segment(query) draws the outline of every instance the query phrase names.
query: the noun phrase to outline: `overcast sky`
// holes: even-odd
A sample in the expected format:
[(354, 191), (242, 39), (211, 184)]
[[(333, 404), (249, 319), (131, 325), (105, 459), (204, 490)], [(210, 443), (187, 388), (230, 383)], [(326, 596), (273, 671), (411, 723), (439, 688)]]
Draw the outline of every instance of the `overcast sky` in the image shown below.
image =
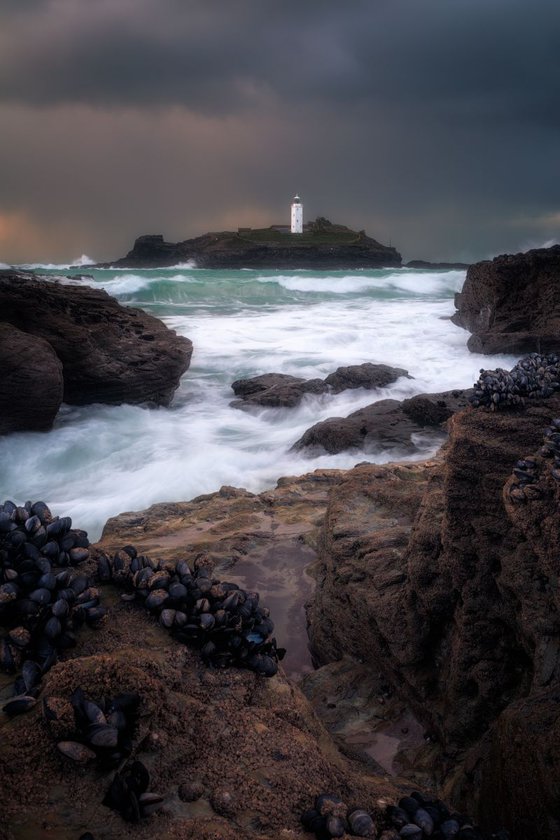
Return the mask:
[(302, 195), (305, 220), (321, 215), (366, 231), (380, 241), (394, 244), (406, 259), (478, 259), (560, 241), (560, 0), (256, 0), (0, 0), (0, 261), (68, 261), (84, 253), (99, 261), (123, 255), (141, 233), (162, 233), (171, 242), (209, 231), (287, 222), (292, 194)]

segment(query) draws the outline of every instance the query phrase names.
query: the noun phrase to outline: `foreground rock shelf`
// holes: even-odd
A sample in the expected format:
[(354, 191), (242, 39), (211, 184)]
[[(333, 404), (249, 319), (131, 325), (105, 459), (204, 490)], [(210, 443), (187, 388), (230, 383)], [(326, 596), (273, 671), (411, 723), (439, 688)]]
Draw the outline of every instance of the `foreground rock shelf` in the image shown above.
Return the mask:
[[(305, 678), (303, 685), (315, 709), (347, 755), (374, 760), (378, 772), (390, 768), (424, 785), (437, 778), (453, 804), (475, 815), (490, 829), (504, 821), (516, 839), (554, 838), (559, 833), (552, 803), (560, 774), (560, 754), (550, 733), (559, 729), (560, 717), (555, 699), (559, 688), (560, 648), (556, 615), (559, 607), (554, 567), (557, 545), (559, 490), (550, 465), (543, 469), (532, 501), (516, 501), (509, 491), (514, 463), (539, 451), (552, 417), (560, 416), (560, 398), (556, 396), (498, 412), (470, 408), (453, 415), (443, 460), (419, 465), (362, 465), (345, 473), (317, 473), (305, 479), (307, 487), (286, 480), (280, 489), (249, 503), (260, 508), (265, 497), (274, 509), (276, 492), (298, 500), (292, 521), (294, 532), (312, 487), (320, 488), (315, 519), (304, 538), (314, 543), (319, 558), (311, 570), (317, 584), (308, 614), (315, 663), (326, 665)], [(358, 713), (336, 688), (344, 678), (351, 685), (363, 664), (376, 676), (359, 701), (360, 737), (354, 739), (347, 721)], [(262, 542), (264, 531), (250, 519), (246, 541), (235, 540), (238, 549), (252, 553), (252, 541)], [(383, 756), (383, 734), (394, 739)], [(387, 717), (378, 728), (380, 712)]]
[[(139, 760), (151, 777), (155, 797), (164, 801), (161, 811), (134, 826), (134, 836), (172, 838), (290, 837), (300, 832), (299, 817), (305, 803), (320, 789), (337, 789), (348, 797), (356, 796), (373, 814), (402, 793), (400, 788), (377, 776), (367, 774), (340, 755), (299, 690), (281, 673), (269, 680), (239, 669), (214, 670), (206, 667), (198, 654), (178, 643), (139, 608), (118, 597), (113, 586), (100, 584), (102, 601), (108, 608), (107, 622), (95, 629), (81, 628), (75, 648), (68, 651), (66, 661), (53, 666), (44, 677), (40, 692), (52, 710), (45, 719), (39, 702), (27, 713), (9, 720), (0, 718), (1, 735), (0, 786), (3, 815), (2, 837), (37, 836), (45, 830), (60, 838), (75, 838), (88, 829), (95, 837), (127, 837), (130, 831), (121, 814), (102, 805), (112, 774), (87, 766), (89, 748), (82, 746), (84, 768), (77, 766), (76, 747), (65, 746), (75, 735), (75, 725), (67, 710), (78, 686), (95, 703), (131, 692), (139, 698), (138, 723), (131, 746), (133, 760)], [(194, 512), (215, 514), (210, 533), (193, 535), (192, 544), (216, 541), (215, 559), (224, 559), (239, 546), (242, 533), (253, 533), (256, 545), (270, 549), (271, 534), (279, 532), (279, 542), (295, 540), (310, 529), (311, 521), (326, 499), (325, 487), (339, 477), (327, 475), (300, 482), (299, 495), (316, 490), (316, 503), (308, 504), (302, 527), (294, 527), (300, 510), (297, 482), (288, 483), (278, 494), (278, 516), (272, 500), (229, 489), (186, 505), (153, 508), (148, 516), (118, 517), (107, 530), (115, 539), (120, 525), (137, 538), (150, 519), (155, 533), (143, 543), (155, 551), (159, 542), (167, 558), (188, 554), (161, 535), (164, 513), (177, 527), (167, 531), (181, 544), (188, 540), (189, 527), (196, 529)], [(93, 546), (88, 557), (79, 571), (95, 574), (97, 549)], [(11, 677), (2, 678), (3, 698), (9, 696)]]
[[(497, 411), (468, 408), (451, 417), (449, 439), (440, 458), (423, 464), (360, 465), (349, 471), (326, 470), (280, 481), (276, 489), (257, 495), (231, 487), (185, 503), (156, 505), (144, 512), (123, 514), (108, 521), (99, 547), (110, 553), (128, 542), (144, 553), (168, 561), (204, 555), (221, 578), (259, 589), (273, 613), (279, 645), (287, 646), (286, 672), (266, 680), (248, 671), (207, 669), (197, 654), (177, 642), (136, 607), (121, 600), (110, 585), (101, 587), (108, 620), (98, 629), (84, 628), (74, 649), (44, 677), (44, 694), (66, 697), (79, 685), (97, 700), (132, 689), (144, 698), (135, 749), (151, 775), (152, 790), (166, 795), (162, 812), (134, 828), (137, 836), (228, 838), (306, 837), (298, 819), (319, 791), (329, 791), (375, 815), (415, 787), (437, 786), (447, 802), (478, 820), (488, 835), (504, 824), (514, 840), (556, 840), (560, 828), (555, 804), (560, 775), (560, 645), (557, 574), (560, 486), (555, 471), (556, 437), (551, 421), (560, 416), (559, 396)], [(53, 746), (37, 708), (13, 720), (2, 722), (1, 801), (9, 837), (33, 836), (46, 821), (56, 836), (72, 838), (86, 830), (108, 837), (130, 836), (119, 815), (101, 806), (107, 779), (69, 767)], [(315, 665), (312, 672), (305, 631), (305, 604)]]

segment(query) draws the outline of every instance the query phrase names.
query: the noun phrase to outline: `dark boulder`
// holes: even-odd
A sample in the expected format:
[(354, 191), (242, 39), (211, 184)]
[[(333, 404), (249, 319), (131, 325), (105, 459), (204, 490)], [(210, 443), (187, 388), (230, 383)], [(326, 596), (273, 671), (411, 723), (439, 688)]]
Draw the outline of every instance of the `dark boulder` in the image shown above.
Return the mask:
[(340, 367), (333, 373), (328, 375), (324, 381), (333, 393), (338, 393), (348, 389), (364, 388), (369, 389), (384, 387), (394, 382), (400, 377), (412, 378), (405, 369), (391, 367), (383, 364), (362, 363), (364, 364)]
[(397, 450), (409, 452), (418, 451), (413, 435), (422, 434), (424, 439), (426, 431), (432, 431), (435, 441), (444, 431), (443, 425), (452, 414), (467, 405), (471, 390), (455, 390), (431, 395), (419, 395), (403, 401), (391, 399), (381, 400), (354, 412), (345, 418), (338, 417), (330, 418), (311, 427), (293, 446), (293, 450), (308, 450), (311, 454), (321, 450), (334, 454), (348, 450), (368, 452), (380, 449)]
[(63, 393), (63, 379), (62, 364), (51, 346), (45, 339), (25, 333), (8, 323), (0, 322), (0, 367), (2, 371), (2, 386), (0, 390), (0, 435), (18, 431), (44, 431), (50, 429), (62, 401)]
[(472, 333), (467, 346), (473, 352), (488, 354), (500, 353), (525, 354), (532, 352), (550, 353), (560, 351), (560, 245), (549, 248), (533, 250), (526, 253), (499, 256), (492, 260), (477, 263), (469, 267), (462, 292), (456, 295), (455, 303), (457, 310), (451, 321)]
[(468, 263), (458, 262), (433, 262), (422, 260), (413, 260), (406, 263), (404, 267), (407, 268), (434, 270), (444, 270), (448, 271), (453, 270), (464, 270), (468, 269), (469, 265)]
[(169, 404), (181, 376), (189, 366), (192, 349), (190, 340), (178, 335), (153, 316), (136, 309), (124, 307), (104, 291), (83, 286), (76, 286), (3, 270), (0, 274), (0, 310), (3, 320), (25, 333), (45, 340), (50, 344), (63, 365), (64, 387), (63, 401), (73, 404), (104, 403), (145, 403), (163, 405)]
[(233, 407), (245, 408), (249, 405), (257, 405), (265, 407), (294, 407), (299, 403), (305, 393), (321, 393), (325, 390), (321, 379), (308, 380), (284, 374), (271, 373), (244, 380), (237, 380), (231, 386), (237, 396), (242, 398), (231, 403)]
[(265, 407), (293, 407), (299, 403), (305, 394), (339, 393), (345, 390), (361, 388), (369, 390), (389, 385), (402, 376), (411, 378), (406, 370), (382, 364), (363, 363), (339, 368), (323, 380), (319, 379), (306, 380), (302, 378), (278, 373), (265, 374), (248, 379), (236, 380), (231, 387), (240, 399), (230, 403), (234, 408), (245, 408), (250, 405), (257, 405)]
[(234, 381), (231, 386), (236, 396), (244, 398), (253, 396), (274, 387), (289, 385), (300, 385), (306, 381), (302, 378), (280, 373), (270, 373), (257, 376), (247, 379), (242, 379)]

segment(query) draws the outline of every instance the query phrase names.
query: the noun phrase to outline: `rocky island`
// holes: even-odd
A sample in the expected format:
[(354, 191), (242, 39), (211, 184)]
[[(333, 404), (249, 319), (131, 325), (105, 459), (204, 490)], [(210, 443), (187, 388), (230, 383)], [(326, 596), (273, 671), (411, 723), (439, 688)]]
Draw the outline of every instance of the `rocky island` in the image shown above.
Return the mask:
[(136, 268), (149, 268), (170, 266), (193, 260), (197, 267), (212, 269), (268, 268), (281, 269), (334, 269), (400, 267), (403, 261), (396, 248), (383, 245), (362, 231), (357, 232), (321, 217), (303, 226), (303, 233), (291, 234), (288, 228), (278, 225), (263, 229), (239, 228), (237, 232), (230, 231), (209, 233), (177, 243), (166, 242), (162, 235), (144, 235), (137, 238), (132, 249), (125, 257), (103, 264), (97, 267)]

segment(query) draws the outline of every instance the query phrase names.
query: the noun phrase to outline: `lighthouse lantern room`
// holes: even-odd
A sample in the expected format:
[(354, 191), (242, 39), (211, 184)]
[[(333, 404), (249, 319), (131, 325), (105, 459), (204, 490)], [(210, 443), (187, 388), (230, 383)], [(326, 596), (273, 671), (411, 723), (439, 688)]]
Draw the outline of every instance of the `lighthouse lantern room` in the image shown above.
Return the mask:
[(296, 194), (293, 199), (291, 206), (291, 234), (295, 233), (299, 234), (303, 233), (303, 206), (300, 197)]

